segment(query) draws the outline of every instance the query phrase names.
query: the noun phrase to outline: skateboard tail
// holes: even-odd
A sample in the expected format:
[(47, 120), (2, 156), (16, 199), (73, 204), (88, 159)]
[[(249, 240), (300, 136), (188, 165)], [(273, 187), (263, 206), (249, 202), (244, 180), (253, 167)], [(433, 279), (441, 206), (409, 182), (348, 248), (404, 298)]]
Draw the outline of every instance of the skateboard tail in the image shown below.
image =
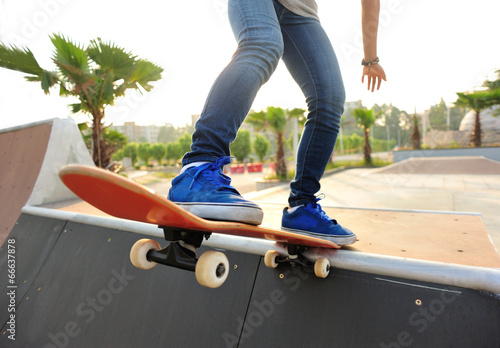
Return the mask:
[(60, 178), (67, 187), (80, 198), (107, 214), (120, 218), (159, 225), (174, 226), (182, 226), (186, 228), (199, 229), (200, 225), (194, 224), (190, 216), (186, 215), (184, 209), (173, 205), (167, 211), (164, 207), (168, 200), (156, 194), (151, 190), (126, 178), (95, 167), (89, 167), (70, 165), (62, 168), (59, 173)]

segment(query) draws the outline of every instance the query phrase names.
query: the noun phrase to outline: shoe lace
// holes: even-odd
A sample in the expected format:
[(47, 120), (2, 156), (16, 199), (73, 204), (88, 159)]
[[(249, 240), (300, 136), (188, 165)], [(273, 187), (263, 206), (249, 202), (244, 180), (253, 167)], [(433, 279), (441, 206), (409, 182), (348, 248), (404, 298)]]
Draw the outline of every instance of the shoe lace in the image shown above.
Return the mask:
[(199, 166), (197, 171), (194, 175), (190, 188), (191, 189), (196, 179), (200, 176), (204, 177), (204, 178), (208, 183), (216, 188), (216, 190), (221, 190), (228, 189), (233, 191), (237, 193), (237, 191), (234, 187), (230, 185), (231, 179), (227, 176), (223, 174), (222, 169), (223, 166), (231, 162), (231, 156), (224, 156), (219, 158), (214, 162), (206, 163)]
[(310, 203), (305, 206), (308, 210), (316, 215), (318, 215), (321, 219), (322, 220), (326, 222), (331, 222), (336, 225), (337, 225), (337, 221), (336, 220), (329, 217), (323, 210), (321, 206), (318, 202), (326, 197), (324, 194), (320, 194), (315, 198), (315, 202)]

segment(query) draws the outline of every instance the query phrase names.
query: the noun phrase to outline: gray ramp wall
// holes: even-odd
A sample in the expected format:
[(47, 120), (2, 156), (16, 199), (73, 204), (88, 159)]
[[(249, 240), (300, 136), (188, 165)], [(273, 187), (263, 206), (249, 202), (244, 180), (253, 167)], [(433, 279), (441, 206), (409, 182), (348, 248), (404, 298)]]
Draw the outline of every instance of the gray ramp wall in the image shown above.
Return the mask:
[(231, 266), (229, 277), (224, 285), (216, 290), (198, 286), (193, 273), (159, 265), (150, 271), (135, 269), (130, 263), (128, 254), (133, 243), (142, 237), (133, 233), (23, 214), (8, 237), (15, 240), (16, 258), (15, 341), (11, 340), (9, 304), (11, 299), (6, 295), (8, 280), (8, 239), (0, 251), (0, 284), (4, 289), (0, 302), (0, 317), (3, 329), (0, 338), (0, 347), (225, 347), (302, 347), (306, 346), (329, 347), (445, 347), (496, 347), (500, 345), (500, 299), (498, 295), (461, 288), (383, 277), (357, 272), (334, 269), (327, 279), (318, 279), (311, 272), (288, 266), (273, 270), (265, 267), (259, 256), (227, 251)]

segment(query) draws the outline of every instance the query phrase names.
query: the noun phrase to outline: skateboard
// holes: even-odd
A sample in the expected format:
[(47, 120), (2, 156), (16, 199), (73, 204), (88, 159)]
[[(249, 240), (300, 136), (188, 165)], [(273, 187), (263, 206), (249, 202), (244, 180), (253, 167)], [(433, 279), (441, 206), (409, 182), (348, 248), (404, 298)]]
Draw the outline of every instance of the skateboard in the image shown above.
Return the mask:
[(198, 283), (206, 287), (215, 288), (223, 284), (229, 273), (229, 261), (224, 253), (212, 250), (207, 251), (198, 258), (195, 250), (200, 247), (204, 239), (208, 239), (212, 233), (232, 235), (271, 240), (286, 246), (289, 255), (284, 256), (271, 249), (265, 254), (264, 261), (266, 266), (275, 268), (281, 263), (291, 263), (314, 268), (315, 275), (324, 279), (330, 271), (330, 261), (325, 258), (320, 258), (313, 263), (305, 258), (302, 253), (311, 247), (338, 249), (339, 245), (329, 241), (271, 228), (236, 222), (207, 220), (198, 217), (177, 205), (173, 202), (149, 189), (122, 176), (100, 168), (80, 165), (67, 165), (60, 170), (59, 176), (63, 183), (80, 198), (102, 211), (115, 217), (157, 225), (163, 229), (165, 239), (170, 242), (165, 248), (161, 248), (158, 242), (150, 239), (141, 239), (134, 244), (130, 252), (130, 259), (134, 266), (143, 269), (150, 269), (159, 263), (195, 272)]

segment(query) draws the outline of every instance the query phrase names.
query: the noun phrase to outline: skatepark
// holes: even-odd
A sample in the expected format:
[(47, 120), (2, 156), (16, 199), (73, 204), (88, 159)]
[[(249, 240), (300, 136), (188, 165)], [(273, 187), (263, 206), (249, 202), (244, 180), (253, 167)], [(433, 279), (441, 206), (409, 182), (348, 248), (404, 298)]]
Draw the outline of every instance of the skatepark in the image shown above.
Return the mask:
[[(193, 273), (160, 265), (147, 271), (134, 268), (129, 259), (130, 248), (139, 239), (149, 235), (165, 246), (161, 231), (155, 226), (112, 218), (78, 199), (57, 178), (58, 169), (68, 163), (93, 164), (73, 121), (56, 119), (0, 131), (0, 203), (0, 284), (4, 289), (0, 301), (1, 347), (134, 347), (155, 346), (264, 347), (279, 346), (400, 347), (415, 346), (492, 347), (500, 345), (500, 220), (497, 213), (500, 202), (500, 163), (486, 158), (424, 159), (414, 158), (380, 169), (352, 169), (325, 175), (321, 185), (326, 197), (321, 203), (325, 210), (358, 235), (358, 242), (327, 255), (333, 267), (326, 279), (317, 279), (310, 270), (283, 265), (276, 269), (266, 268), (262, 257), (267, 250), (278, 247), (272, 241), (213, 235), (201, 248), (224, 250), (232, 267), (224, 285), (216, 289), (204, 288), (197, 283)], [(286, 185), (243, 195), (261, 204), (265, 213), (264, 224), (277, 227), (288, 192)], [(159, 194), (167, 194), (168, 185), (154, 187)], [(312, 260), (321, 254), (321, 250), (310, 250)], [(246, 178), (234, 176), (234, 186)]]

